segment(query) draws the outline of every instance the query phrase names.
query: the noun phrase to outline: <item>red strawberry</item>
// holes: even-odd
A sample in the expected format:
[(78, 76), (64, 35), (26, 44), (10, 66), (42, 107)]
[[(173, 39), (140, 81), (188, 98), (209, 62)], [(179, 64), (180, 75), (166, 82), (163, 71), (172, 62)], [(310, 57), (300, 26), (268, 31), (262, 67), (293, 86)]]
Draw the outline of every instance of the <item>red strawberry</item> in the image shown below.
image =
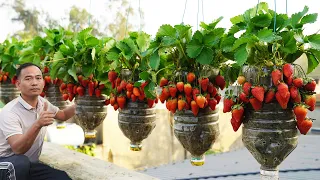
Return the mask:
[(301, 88), (303, 85), (303, 79), (301, 78), (295, 78), (293, 81), (294, 86), (298, 88)]
[(138, 97), (133, 94), (131, 94), (131, 98), (132, 102), (136, 102), (137, 98)]
[(185, 100), (181, 99), (179, 100), (178, 101), (178, 110), (181, 111), (185, 108), (186, 102)]
[(296, 98), (298, 94), (298, 90), (297, 87), (293, 86), (291, 86), (290, 89), (290, 95), (292, 99), (295, 99)]
[(122, 95), (121, 95), (119, 96), (118, 96), (116, 100), (117, 102), (117, 103), (122, 110), (125, 106), (126, 104), (126, 97)]
[(68, 93), (73, 93), (73, 86), (74, 86), (72, 83), (68, 83), (67, 85), (67, 89)]
[(115, 83), (116, 88), (117, 87), (120, 86), (121, 80), (118, 76), (115, 81), (114, 80)]
[(83, 79), (83, 76), (82, 75), (78, 75), (77, 77), (79, 82), (81, 83)]
[(316, 101), (316, 95), (314, 94), (312, 95), (306, 95), (304, 101), (309, 107), (308, 109), (311, 111), (313, 111), (315, 109)]
[(81, 86), (77, 87), (77, 88), (76, 92), (77, 90), (77, 94), (79, 94), (81, 96), (85, 95), (84, 94), (84, 88)]
[(186, 95), (187, 96), (191, 95), (192, 91), (192, 86), (188, 83), (186, 84), (184, 84), (184, 91)]
[(101, 90), (102, 90), (106, 87), (105, 86), (104, 84), (100, 84), (98, 88)]
[(95, 94), (97, 98), (98, 96), (98, 99), (101, 95), (101, 90), (97, 88), (96, 90), (95, 88)]
[[(13, 84), (16, 84), (17, 78), (16, 74), (11, 80), (12, 85)], [(51, 80), (50, 81), (51, 83)]]
[(226, 83), (223, 76), (219, 75), (217, 77), (216, 75), (215, 81), (216, 85), (218, 85), (222, 91), (225, 87), (226, 85)]
[(46, 93), (45, 95), (45, 92), (43, 92), (39, 95), (42, 97), (45, 97)]
[(168, 80), (166, 78), (162, 77), (160, 80), (159, 86), (162, 87), (167, 85), (168, 84)]
[(193, 99), (196, 100), (198, 94), (200, 94), (200, 92), (198, 88), (194, 88), (192, 92)]
[(250, 103), (254, 109), (256, 111), (260, 110), (262, 107), (262, 102), (257, 99), (253, 97), (254, 98), (251, 98), (249, 99)]
[(255, 86), (251, 91), (252, 95), (256, 98), (261, 102), (263, 102), (264, 98), (264, 95), (265, 91), (263, 87), (261, 86)]
[(47, 84), (50, 84), (51, 82), (51, 77), (49, 76), (45, 76), (44, 79)]
[(291, 100), (295, 103), (300, 103), (301, 101), (301, 95), (298, 90), (298, 93), (295, 99), (293, 99)]
[(60, 86), (60, 89), (63, 90), (67, 88), (67, 85), (64, 83), (63, 82)]
[(145, 86), (150, 82), (146, 81), (141, 84), (141, 88), (144, 89), (145, 87)]
[(306, 83), (304, 89), (308, 91), (315, 91), (316, 85), (316, 84), (315, 80), (310, 80), (309, 78), (309, 82), (308, 80), (307, 85)]
[(114, 82), (112, 81), (116, 80), (117, 76), (118, 76), (116, 72), (112, 70), (113, 71), (109, 71), (108, 74), (108, 79), (110, 82)]
[(216, 109), (217, 101), (215, 98), (210, 98), (208, 104), (211, 109), (211, 110), (215, 110)]
[(234, 131), (236, 132), (239, 128), (241, 126), (241, 122), (242, 121), (238, 122), (232, 118), (231, 121), (230, 121)]
[(293, 66), (291, 64), (287, 63), (283, 66), (283, 72), (284, 76), (289, 77), (293, 75)]
[(193, 99), (191, 96), (186, 96), (187, 103), (190, 104)]
[(309, 118), (306, 118), (306, 119), (297, 123), (297, 126), (301, 134), (302, 134), (306, 135), (311, 128), (313, 123)]
[(92, 81), (88, 83), (88, 92), (89, 96), (93, 96), (94, 90), (94, 83)]
[(106, 99), (105, 102), (105, 104), (106, 106), (110, 104), (110, 99)]
[(227, 96), (225, 99), (224, 97), (223, 106), (223, 113), (230, 112), (232, 107), (234, 104), (234, 103), (233, 99), (229, 97), (229, 99)]
[(113, 106), (114, 110), (117, 111), (119, 107), (119, 106), (116, 102)]
[(209, 79), (207, 78), (203, 78), (199, 80), (199, 84), (201, 85), (201, 90), (204, 92), (206, 92), (208, 87), (209, 81)]
[(64, 101), (68, 100), (69, 96), (68, 94), (63, 94), (62, 97)]
[(248, 103), (249, 101), (249, 99), (248, 99), (246, 94), (243, 92), (242, 91), (239, 95), (240, 100), (245, 103)]
[(182, 82), (178, 82), (176, 85), (176, 86), (179, 91), (179, 92), (183, 92), (184, 90), (184, 83)]
[(187, 75), (187, 80), (190, 84), (191, 83), (195, 80), (196, 77), (194, 73), (193, 72), (189, 72)]
[(115, 105), (116, 101), (116, 97), (112, 96), (110, 99), (110, 103), (113, 107)]
[(89, 82), (89, 80), (87, 78), (86, 80), (82, 80), (81, 83), (81, 84), (83, 87), (87, 87), (87, 86)]
[(130, 99), (132, 94), (132, 91), (126, 91), (126, 95), (128, 99)]
[(178, 105), (177, 98), (175, 98), (171, 100), (171, 107), (170, 111), (174, 114), (176, 111)]
[(250, 84), (252, 83), (246, 82), (245, 82), (242, 88), (243, 88), (243, 92), (247, 95), (250, 95), (250, 90), (252, 85)]
[(307, 113), (307, 108), (304, 104), (300, 103), (295, 105), (293, 110), (296, 117), (296, 119), (299, 123), (299, 121), (303, 121), (306, 117)]
[(126, 87), (127, 91), (128, 91), (132, 92), (133, 90), (133, 84), (131, 83), (127, 83)]
[(49, 68), (46, 66), (45, 65), (43, 72), (44, 73), (48, 73), (49, 72)]
[(218, 91), (216, 87), (214, 86), (213, 85), (213, 90), (211, 94), (211, 97), (215, 97)]
[(72, 92), (73, 94), (77, 94), (77, 90), (78, 86), (76, 85), (73, 86), (73, 91)]
[(284, 80), (287, 84), (287, 85), (291, 86), (293, 82), (293, 75), (289, 76), (291, 77), (285, 77)]
[(221, 96), (219, 92), (218, 95), (217, 93), (215, 97), (214, 97), (217, 101), (217, 103), (218, 105), (221, 99)]
[(140, 96), (140, 92), (139, 88), (135, 87), (133, 89), (133, 94), (138, 97)]
[(290, 93), (288, 92), (287, 91), (286, 95), (284, 95), (284, 98), (279, 91), (276, 93), (276, 98), (278, 102), (283, 109), (287, 109), (287, 105), (289, 101), (290, 97)]
[(200, 95), (199, 94), (196, 98), (196, 102), (197, 104), (200, 108), (204, 108), (206, 100), (206, 98), (204, 96)]
[(148, 107), (151, 108), (152, 108), (155, 102), (155, 100), (148, 98), (147, 101)]
[(272, 80), (274, 85), (277, 86), (280, 82), (282, 78), (282, 72), (278, 69), (274, 69), (271, 74)]
[(213, 84), (214, 83), (209, 82), (207, 89), (208, 93), (210, 93), (210, 94), (214, 92), (214, 88), (215, 88)]
[(162, 94), (164, 94), (165, 99), (169, 99), (168, 98), (170, 95), (169, 89), (167, 87), (163, 87), (162, 92)]
[(74, 94), (73, 93), (69, 93), (68, 96), (69, 101), (71, 102), (73, 100), (74, 96)]
[(169, 88), (169, 92), (171, 97), (176, 97), (177, 89), (175, 85), (170, 85)]
[(197, 116), (199, 111), (199, 107), (195, 101), (193, 100), (192, 100), (190, 105), (191, 107), (192, 113), (193, 111), (194, 116)]
[(275, 94), (275, 90), (272, 88), (270, 88), (267, 93), (265, 97), (265, 103), (269, 103), (273, 101)]
[[(282, 82), (283, 83), (281, 83), (277, 86), (278, 92), (276, 93), (278, 93), (284, 98), (286, 98), (286, 96), (288, 93), (289, 92), (287, 84), (286, 84)], [(290, 97), (290, 92), (289, 95)]]
[(122, 80), (120, 84), (120, 87), (123, 89), (125, 89), (127, 84), (128, 83), (124, 80)]
[(232, 107), (232, 112), (231, 110), (232, 116), (232, 118), (237, 122), (241, 122), (244, 112), (244, 109), (242, 105), (238, 104), (233, 106)]

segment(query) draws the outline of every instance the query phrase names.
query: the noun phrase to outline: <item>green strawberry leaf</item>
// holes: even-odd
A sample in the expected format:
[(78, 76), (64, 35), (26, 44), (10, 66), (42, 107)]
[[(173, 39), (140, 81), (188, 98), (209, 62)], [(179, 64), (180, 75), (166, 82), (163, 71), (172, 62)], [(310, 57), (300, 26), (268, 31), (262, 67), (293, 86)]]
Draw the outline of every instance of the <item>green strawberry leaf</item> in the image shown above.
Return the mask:
[(211, 63), (213, 59), (213, 50), (207, 47), (204, 47), (199, 55), (196, 59), (196, 61), (203, 65), (207, 65), (211, 64)]
[(315, 49), (320, 50), (320, 34), (312, 34), (314, 35), (307, 36), (307, 38), (311, 47), (311, 48)]
[(153, 52), (150, 58), (150, 67), (154, 70), (158, 70), (160, 63), (160, 57), (157, 49), (154, 53)]
[(235, 59), (236, 61), (239, 66), (243, 66), (243, 65), (246, 61), (248, 57), (248, 50), (247, 52), (246, 45), (244, 44), (242, 45), (236, 50), (235, 55)]

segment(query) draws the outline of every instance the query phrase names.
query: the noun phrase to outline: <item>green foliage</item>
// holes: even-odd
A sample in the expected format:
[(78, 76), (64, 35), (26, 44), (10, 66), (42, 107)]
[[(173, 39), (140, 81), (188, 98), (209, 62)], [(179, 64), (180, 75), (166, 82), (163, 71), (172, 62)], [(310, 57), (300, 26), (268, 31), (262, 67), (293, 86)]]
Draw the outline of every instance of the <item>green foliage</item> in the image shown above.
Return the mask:
[[(291, 63), (303, 53), (307, 54), (308, 62), (308, 74), (319, 65), (319, 60), (317, 55), (320, 50), (320, 34), (314, 34), (307, 36), (303, 34), (304, 26), (306, 24), (315, 22), (317, 18), (317, 14), (307, 14), (308, 10), (308, 7), (304, 7), (302, 11), (294, 14), (290, 17), (283, 14), (275, 14), (274, 10), (268, 9), (267, 3), (263, 2), (258, 4), (258, 10), (256, 7), (249, 9), (242, 14), (231, 18), (233, 25), (229, 32), (230, 35), (234, 35), (242, 30), (244, 30), (239, 38), (235, 42), (233, 46), (234, 55), (234, 59), (240, 66), (248, 64), (260, 67), (265, 66), (265, 62), (271, 62), (276, 65), (280, 65), (286, 63)], [(276, 22), (274, 25), (274, 18), (276, 18)]]

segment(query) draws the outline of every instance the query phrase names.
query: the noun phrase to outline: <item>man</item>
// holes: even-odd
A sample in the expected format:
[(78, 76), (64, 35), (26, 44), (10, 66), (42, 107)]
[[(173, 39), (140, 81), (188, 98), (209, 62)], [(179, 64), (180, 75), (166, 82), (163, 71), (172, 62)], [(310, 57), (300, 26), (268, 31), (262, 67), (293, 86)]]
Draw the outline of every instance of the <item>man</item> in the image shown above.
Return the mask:
[(0, 162), (7, 162), (13, 165), (9, 170), (9, 174), (12, 179), (21, 180), (25, 180), (29, 179), (36, 180), (65, 180), (70, 179), (66, 173), (52, 168), (39, 162), (39, 157), (41, 153), (43, 143), (46, 132), (46, 127), (54, 122), (54, 119), (65, 121), (75, 115), (75, 105), (71, 106), (62, 110), (52, 104), (40, 96), (41, 93), (44, 87), (44, 82), (42, 73), (39, 67), (31, 63), (27, 63), (22, 65), (18, 68), (16, 73), (17, 79), (16, 86), (21, 92), (20, 96), (5, 105), (0, 114)]

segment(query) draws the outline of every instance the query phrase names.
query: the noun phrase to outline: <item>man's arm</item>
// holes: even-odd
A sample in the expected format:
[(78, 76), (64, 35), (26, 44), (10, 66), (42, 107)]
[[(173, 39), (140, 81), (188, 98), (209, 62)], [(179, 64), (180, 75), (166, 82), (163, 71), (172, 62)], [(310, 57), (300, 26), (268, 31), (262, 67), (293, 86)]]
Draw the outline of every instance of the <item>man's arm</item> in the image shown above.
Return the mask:
[(75, 115), (75, 113), (76, 105), (74, 104), (62, 110), (60, 110), (56, 113), (55, 118), (56, 119), (63, 121), (65, 121), (69, 119)]
[(7, 138), (9, 144), (10, 144), (12, 151), (16, 154), (23, 154), (25, 153), (30, 149), (43, 126), (47, 126), (53, 123), (54, 119), (54, 113), (47, 111), (48, 107), (48, 106), (47, 102), (46, 104), (45, 102), (44, 109), (40, 114), (40, 115), (38, 119), (25, 134), (15, 134)]
[(23, 154), (27, 152), (30, 149), (34, 142), (41, 129), (41, 127), (37, 124), (39, 123), (34, 123), (30, 129), (24, 134), (18, 134), (10, 136), (7, 140), (11, 147), (12, 151), (16, 154)]

